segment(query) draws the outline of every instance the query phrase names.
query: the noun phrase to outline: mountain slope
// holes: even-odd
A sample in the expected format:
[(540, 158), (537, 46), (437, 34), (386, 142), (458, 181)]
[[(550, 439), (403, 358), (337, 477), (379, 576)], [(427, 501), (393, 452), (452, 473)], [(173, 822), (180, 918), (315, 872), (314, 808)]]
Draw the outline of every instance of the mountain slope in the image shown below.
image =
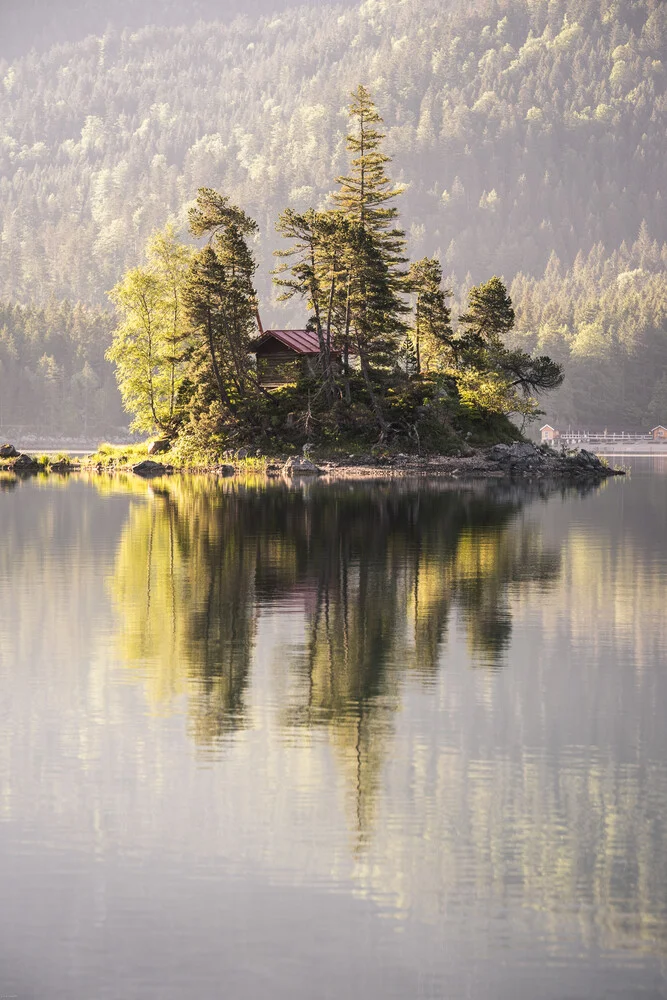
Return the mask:
[(445, 11), (438, 0), (369, 0), (356, 8), (305, 8), (258, 20), (108, 33), (3, 64), (0, 73), (0, 294), (23, 300), (44, 300), (53, 294), (99, 302), (124, 268), (138, 261), (147, 235), (173, 213), (180, 222), (199, 185), (214, 185), (237, 200), (260, 221), (261, 291), (268, 296), (275, 218), (280, 208), (322, 203), (343, 168), (346, 94), (361, 79), (369, 85), (385, 117), (394, 175), (409, 185), (401, 206), (413, 254), (440, 252), (448, 273), (480, 279), (496, 271), (511, 279), (516, 272), (541, 273), (553, 249), (566, 267), (599, 241), (610, 251), (636, 237), (642, 219), (648, 219), (651, 239), (666, 240), (665, 179), (667, 9), (660, 2), (623, 0), (479, 3)]

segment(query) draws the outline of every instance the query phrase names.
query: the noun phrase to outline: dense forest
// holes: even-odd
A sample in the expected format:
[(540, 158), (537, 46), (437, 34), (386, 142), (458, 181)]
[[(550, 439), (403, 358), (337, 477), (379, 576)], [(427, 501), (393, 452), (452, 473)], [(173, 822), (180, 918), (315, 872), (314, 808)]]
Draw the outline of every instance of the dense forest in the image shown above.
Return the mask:
[(656, 0), (535, 0), (510, 0), (443, 7), (434, 0), (370, 0), (357, 6), (304, 8), (259, 18), (176, 27), (156, 26), (133, 30), (111, 26), (102, 34), (0, 62), (0, 293), (7, 301), (33, 305), (63, 298), (108, 307), (107, 292), (125, 270), (139, 262), (149, 235), (170, 219), (185, 236), (188, 210), (201, 185), (215, 185), (256, 219), (257, 284), (265, 327), (306, 321), (297, 304), (281, 308), (270, 282), (277, 216), (287, 204), (297, 210), (330, 207), (331, 177), (345, 169), (345, 108), (348, 92), (364, 78), (383, 112), (395, 179), (407, 186), (400, 205), (411, 257), (436, 256), (442, 264), (445, 282), (462, 302), (470, 286), (496, 272), (510, 285), (517, 314), (517, 334), (528, 346), (544, 344), (565, 366), (567, 379), (547, 411), (551, 421), (637, 427), (664, 417), (661, 401), (667, 394), (661, 348), (665, 332), (667, 214), (663, 210), (667, 9)]
[(96, 307), (52, 301), (42, 307), (0, 303), (0, 428), (20, 437), (28, 431), (77, 437), (108, 436), (127, 425), (127, 417), (123, 412), (112, 368), (103, 357), (110, 340), (114, 317), (108, 312)]

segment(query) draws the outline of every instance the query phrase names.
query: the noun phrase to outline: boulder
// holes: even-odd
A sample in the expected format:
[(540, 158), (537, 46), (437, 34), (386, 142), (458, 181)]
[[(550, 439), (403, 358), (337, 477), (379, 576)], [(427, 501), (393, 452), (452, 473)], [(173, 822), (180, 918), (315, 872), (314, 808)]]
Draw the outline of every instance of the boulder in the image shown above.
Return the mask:
[(237, 452), (236, 456), (237, 460), (242, 460), (247, 459), (250, 451), (246, 448), (242, 448)]
[(148, 446), (148, 455), (158, 455), (169, 451), (171, 444), (170, 439), (159, 439), (154, 441)]
[(510, 447), (510, 456), (514, 459), (522, 460), (529, 459), (536, 455), (538, 450), (536, 446), (529, 442), (515, 442)]
[(155, 462), (150, 460), (145, 460), (132, 467), (132, 471), (136, 474), (145, 478), (154, 477), (164, 475), (171, 471), (171, 467), (165, 465), (159, 462)]
[(496, 462), (507, 461), (510, 457), (510, 446), (506, 444), (497, 444), (489, 449), (487, 453), (490, 460)]
[(593, 467), (597, 467), (601, 465), (600, 459), (594, 454), (584, 449), (581, 449), (578, 454), (577, 458), (580, 464)]
[(20, 454), (15, 460), (12, 465), (12, 469), (15, 471), (29, 471), (37, 469), (39, 466), (38, 462), (33, 458), (26, 454)]
[(0, 448), (0, 458), (5, 459), (16, 458), (19, 456), (19, 452), (17, 450), (13, 445), (9, 444), (3, 444)]
[(215, 473), (222, 477), (229, 477), (234, 476), (236, 471), (234, 466), (229, 464), (221, 464), (214, 469)]
[(323, 471), (306, 458), (295, 457), (287, 460), (283, 467), (282, 471), (283, 475), (290, 477), (297, 476), (318, 476), (323, 474)]

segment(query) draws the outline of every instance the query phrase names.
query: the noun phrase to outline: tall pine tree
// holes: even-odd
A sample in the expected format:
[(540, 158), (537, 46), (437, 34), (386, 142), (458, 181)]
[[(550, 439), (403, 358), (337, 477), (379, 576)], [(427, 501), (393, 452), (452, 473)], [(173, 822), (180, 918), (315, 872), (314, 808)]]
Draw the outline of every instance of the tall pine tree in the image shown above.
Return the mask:
[(402, 190), (393, 185), (385, 170), (390, 158), (381, 151), (385, 134), (381, 131), (382, 119), (366, 88), (360, 85), (353, 94), (349, 112), (352, 127), (347, 137), (347, 148), (351, 156), (350, 173), (339, 178), (340, 189), (334, 196), (335, 203), (348, 226), (343, 268), (344, 274), (338, 292), (344, 299), (345, 328), (344, 333), (344, 352), (346, 361), (351, 342), (358, 357), (366, 389), (381, 433), (386, 436), (388, 428), (374, 383), (380, 373), (388, 371), (398, 359), (401, 338), (405, 331), (403, 316), (407, 308), (401, 294), (405, 291), (405, 235), (397, 225), (397, 206), (389, 204)]
[(437, 370), (452, 361), (452, 340), (451, 313), (446, 301), (451, 292), (442, 288), (442, 268), (437, 258), (424, 258), (411, 264), (408, 277), (410, 290), (415, 296), (415, 310), (413, 332), (414, 338), (416, 374)]
[(188, 282), (186, 301), (197, 344), (194, 360), (193, 382), (198, 385), (199, 400), (210, 404), (212, 395), (217, 397), (224, 410), (236, 415), (239, 406), (257, 389), (248, 348), (255, 329), (257, 301), (253, 280), (256, 266), (249, 242), (257, 230), (257, 224), (224, 196), (209, 188), (199, 189), (196, 206), (189, 213), (190, 230), (194, 236), (208, 236), (208, 244), (195, 255)]

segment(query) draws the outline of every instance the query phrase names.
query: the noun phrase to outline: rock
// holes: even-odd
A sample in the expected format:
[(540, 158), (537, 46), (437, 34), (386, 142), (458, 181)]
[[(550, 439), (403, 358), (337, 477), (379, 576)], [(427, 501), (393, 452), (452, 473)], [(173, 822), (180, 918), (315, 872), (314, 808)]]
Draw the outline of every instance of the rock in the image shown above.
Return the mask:
[(510, 447), (510, 453), (513, 458), (520, 459), (525, 459), (532, 458), (537, 453), (537, 449), (535, 445), (529, 442), (515, 442)]
[(15, 471), (28, 471), (36, 469), (39, 467), (38, 462), (30, 456), (25, 454), (20, 454), (15, 460), (12, 465), (12, 469)]
[(308, 459), (298, 457), (294, 457), (287, 460), (282, 469), (282, 474), (289, 477), (306, 475), (309, 476), (313, 475), (318, 476), (323, 474), (322, 470), (315, 465)]
[(489, 460), (509, 467), (512, 473), (516, 474), (526, 471), (532, 463), (541, 459), (539, 449), (530, 442), (515, 442), (510, 445), (501, 443), (491, 447), (486, 454)]
[(13, 445), (9, 444), (5, 444), (0, 447), (0, 458), (4, 459), (17, 458), (19, 455), (19, 453)]
[(134, 466), (132, 471), (138, 475), (147, 478), (164, 475), (171, 471), (171, 467), (165, 465), (159, 462), (155, 462), (150, 460), (145, 460)]
[(236, 456), (237, 460), (243, 460), (247, 458), (249, 454), (249, 450), (246, 448), (242, 448), (237, 452)]
[(584, 449), (581, 449), (578, 455), (578, 459), (581, 464), (596, 467), (600, 466), (601, 463), (598, 457), (592, 453)]
[(509, 459), (510, 455), (510, 446), (506, 444), (497, 444), (489, 449), (487, 453), (488, 457), (491, 461), (504, 461)]
[(234, 476), (236, 471), (234, 466), (229, 464), (223, 464), (216, 467), (214, 471), (218, 475), (223, 477), (227, 477)]
[(159, 439), (154, 441), (148, 446), (148, 455), (155, 455), (162, 454), (170, 450), (171, 444), (170, 439)]

